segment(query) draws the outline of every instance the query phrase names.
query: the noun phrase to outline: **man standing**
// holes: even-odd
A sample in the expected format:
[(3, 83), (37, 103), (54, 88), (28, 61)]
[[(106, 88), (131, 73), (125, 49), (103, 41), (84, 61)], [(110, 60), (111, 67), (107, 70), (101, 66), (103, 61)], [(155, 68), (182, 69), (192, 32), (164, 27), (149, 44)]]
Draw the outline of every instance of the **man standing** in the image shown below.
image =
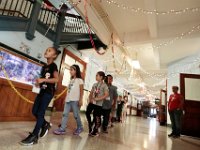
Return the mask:
[(112, 75), (107, 75), (105, 82), (107, 83), (109, 90), (109, 96), (103, 103), (103, 107), (102, 105), (103, 111), (102, 109), (103, 121), (103, 126), (102, 124), (103, 131), (104, 133), (108, 133), (107, 129), (108, 127), (109, 121), (111, 121), (111, 117), (112, 117), (110, 114), (113, 109), (115, 109), (115, 107), (118, 95), (117, 92), (117, 87), (112, 85), (113, 79)]
[(184, 100), (182, 95), (178, 93), (179, 88), (177, 86), (173, 86), (172, 88), (173, 94), (170, 95), (168, 106), (169, 112), (172, 128), (172, 133), (167, 136), (171, 137), (178, 138), (180, 137), (181, 127), (181, 119), (183, 114), (183, 110)]

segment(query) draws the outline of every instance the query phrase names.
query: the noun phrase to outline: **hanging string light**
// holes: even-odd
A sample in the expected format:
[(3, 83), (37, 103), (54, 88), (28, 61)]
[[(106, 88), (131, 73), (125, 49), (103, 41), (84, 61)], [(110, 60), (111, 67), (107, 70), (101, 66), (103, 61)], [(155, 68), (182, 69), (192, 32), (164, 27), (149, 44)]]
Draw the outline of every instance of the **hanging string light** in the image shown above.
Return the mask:
[[(157, 46), (152, 46), (155, 48), (159, 48), (163, 46), (167, 46), (167, 45), (175, 43), (173, 42), (177, 40), (183, 39), (183, 37), (187, 36), (195, 32), (195, 31), (199, 31), (200, 27), (200, 25), (198, 25), (193, 27), (187, 32), (184, 32), (182, 33), (178, 36), (173, 39), (168, 41), (164, 43), (162, 43)], [(90, 39), (92, 44), (94, 48), (98, 54), (102, 55), (105, 53), (99, 53), (96, 49), (91, 33), (90, 24), (89, 26), (89, 21), (87, 13), (87, 9), (86, 6), (87, 0), (85, 0), (85, 6), (84, 4), (85, 11), (86, 23), (87, 23), (89, 28), (88, 31), (90, 35)], [(149, 73), (147, 71), (143, 70), (141, 70), (145, 73), (150, 77), (156, 79), (161, 80), (158, 78), (166, 78), (166, 75), (161, 74)], [(173, 11), (171, 10), (167, 12), (165, 12), (165, 14), (170, 14), (171, 13), (176, 14), (180, 14), (181, 12), (185, 12), (184, 13), (188, 11), (193, 10), (199, 11), (199, 7), (198, 10), (196, 8), (188, 9), (189, 8), (177, 11)], [(155, 12), (158, 16), (160, 13), (163, 14), (164, 14), (162, 11), (162, 13), (157, 11), (156, 10), (152, 11), (143, 10), (139, 8), (136, 9), (138, 10), (142, 10), (139, 12), (143, 11), (147, 13), (145, 14), (155, 14)], [(117, 71), (116, 66), (114, 54), (114, 47), (112, 46), (112, 51), (113, 65), (115, 69), (115, 71)], [(114, 1), (107, 0), (107, 2), (110, 1), (110, 3), (114, 3)], [(79, 1), (75, 4), (79, 4), (82, 1)], [(173, 75), (177, 73), (175, 73), (170, 74)], [(123, 67), (123, 63), (122, 66), (121, 68), (124, 68)], [(114, 43), (111, 44), (113, 45)], [(76, 3), (72, 3), (74, 4)], [(121, 70), (123, 69), (121, 69), (119, 69)]]
[(160, 45), (153, 46), (153, 48), (157, 48), (158, 49), (164, 46), (172, 45), (175, 41), (183, 39), (185, 37), (197, 32), (199, 32), (200, 28), (200, 24), (196, 26), (193, 26), (189, 31), (181, 33), (179, 36), (177, 36), (174, 38), (165, 42), (158, 44)]
[(163, 79), (167, 78), (167, 75), (164, 73), (151, 73), (142, 68), (141, 67), (140, 71), (149, 77), (153, 79), (161, 81), (159, 80)]
[[(141, 69), (141, 71), (150, 77), (156, 80), (160, 80), (159, 81), (162, 79), (169, 79), (177, 76), (181, 73), (185, 73), (186, 72), (190, 73), (194, 72), (192, 70), (195, 68), (193, 67), (197, 67), (198, 69), (200, 61), (200, 56), (197, 57), (191, 61), (184, 64), (178, 65), (175, 67), (174, 68), (175, 71), (173, 71), (167, 74), (168, 75), (156, 73), (150, 73), (147, 71), (143, 69)], [(181, 69), (178, 69), (179, 68)]]
[[(180, 69), (175, 69), (175, 71), (167, 74), (168, 73), (159, 73), (149, 72), (143, 68), (141, 66), (141, 69), (139, 71), (143, 73), (149, 77), (155, 80), (159, 81), (164, 80), (178, 76), (181, 72), (187, 72), (192, 71), (191, 68), (198, 67), (199, 67), (200, 57), (200, 56), (197, 56), (196, 58), (191, 61), (184, 64), (179, 65), (181, 66), (176, 66), (176, 68), (182, 68)], [(139, 73), (135, 71), (132, 70), (130, 73), (130, 75), (128, 79), (130, 80), (134, 75), (134, 80), (140, 81), (142, 80), (140, 76), (138, 75)], [(125, 62), (127, 62), (126, 58), (127, 59), (126, 55), (123, 56), (126, 56), (123, 58), (125, 58)], [(123, 72), (120, 73), (123, 74)], [(111, 61), (113, 61), (112, 59)]]
[(115, 70), (116, 73), (119, 74), (123, 71), (124, 64), (125, 64), (126, 58), (127, 57), (123, 56), (123, 61), (119, 71), (116, 66), (115, 52), (114, 47), (114, 43), (113, 32), (111, 35), (111, 43), (112, 57), (113, 66)]
[(116, 72), (117, 72), (115, 58), (114, 49), (114, 45), (113, 32), (111, 35), (111, 40), (112, 40), (111, 44), (112, 44), (111, 48), (112, 50), (112, 54), (113, 66)]
[(100, 0), (100, 2), (105, 2), (109, 4), (110, 6), (111, 4), (118, 8), (121, 8), (123, 10), (128, 10), (134, 13), (139, 13), (147, 15), (172, 15), (170, 14), (174, 15), (178, 15), (187, 13), (191, 12), (192, 13), (198, 12), (200, 11), (200, 7), (190, 8), (185, 8), (180, 10), (176, 10), (172, 9), (167, 11), (161, 11), (154, 9), (156, 10), (148, 10), (141, 8), (137, 8), (129, 6), (127, 6), (123, 4), (117, 3), (116, 1), (110, 0)]

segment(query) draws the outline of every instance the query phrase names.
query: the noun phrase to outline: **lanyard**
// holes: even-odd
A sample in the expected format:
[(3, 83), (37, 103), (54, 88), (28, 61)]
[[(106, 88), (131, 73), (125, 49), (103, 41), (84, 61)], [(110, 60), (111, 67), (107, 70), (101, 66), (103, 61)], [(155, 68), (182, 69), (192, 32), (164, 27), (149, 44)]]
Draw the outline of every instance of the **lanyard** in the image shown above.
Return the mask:
[(103, 83), (101, 82), (100, 84), (99, 82), (95, 88), (94, 95), (95, 98), (99, 96), (98, 95), (100, 92), (101, 87)]
[(68, 92), (69, 94), (74, 84), (76, 79), (72, 79), (69, 84), (68, 88)]

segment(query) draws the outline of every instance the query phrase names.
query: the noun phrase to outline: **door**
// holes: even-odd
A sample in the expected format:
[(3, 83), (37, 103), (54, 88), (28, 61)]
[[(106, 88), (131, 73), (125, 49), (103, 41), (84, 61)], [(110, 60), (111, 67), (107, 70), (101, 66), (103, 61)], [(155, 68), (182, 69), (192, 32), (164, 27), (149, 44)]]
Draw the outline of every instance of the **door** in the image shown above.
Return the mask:
[(199, 137), (200, 137), (200, 75), (190, 74), (181, 74), (180, 77), (180, 81), (181, 93), (184, 97), (185, 101), (184, 110), (185, 108), (185, 113), (183, 116), (182, 125), (182, 129), (181, 134), (190, 136)]
[[(81, 70), (82, 74), (83, 81), (85, 77), (86, 67), (86, 63), (78, 57), (71, 52), (66, 49), (64, 49), (64, 51), (62, 59), (61, 67), (59, 77), (59, 81), (57, 86), (57, 90), (56, 94), (58, 94), (62, 92), (67, 87), (70, 80), (70, 72), (69, 74), (70, 66), (74, 64), (80, 65), (79, 66)], [(65, 92), (59, 99), (54, 102), (54, 107), (55, 107), (57, 111), (63, 111), (64, 105), (66, 94)]]
[(162, 89), (160, 91), (160, 97), (159, 112), (159, 119), (160, 125), (166, 125), (167, 117), (167, 110), (166, 112), (167, 106), (167, 91)]

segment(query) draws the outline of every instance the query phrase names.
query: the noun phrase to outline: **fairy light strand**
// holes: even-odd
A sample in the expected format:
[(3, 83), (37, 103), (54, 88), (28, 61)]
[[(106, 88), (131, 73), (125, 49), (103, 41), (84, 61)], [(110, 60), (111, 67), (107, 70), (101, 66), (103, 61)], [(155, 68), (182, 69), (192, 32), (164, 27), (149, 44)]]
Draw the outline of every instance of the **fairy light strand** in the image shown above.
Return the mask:
[(165, 42), (161, 43), (157, 45), (154, 45), (153, 48), (157, 48), (158, 49), (162, 47), (165, 47), (169, 45), (172, 45), (175, 41), (180, 40), (181, 40), (185, 37), (197, 32), (199, 32), (200, 28), (200, 24), (196, 26), (193, 26), (189, 31), (181, 33), (179, 36), (177, 36), (174, 38)]
[[(133, 7), (124, 5), (124, 4), (117, 3), (116, 1), (110, 0), (104, 0), (105, 3), (106, 1), (110, 6), (111, 4), (118, 8), (121, 8), (123, 10), (128, 10), (135, 13), (139, 13), (147, 15), (171, 15), (169, 14), (178, 15), (183, 14), (191, 12), (192, 13), (198, 12), (200, 11), (200, 7), (189, 8), (179, 9), (181, 10), (176, 10), (172, 9), (167, 11), (161, 11), (154, 9), (156, 10), (148, 10), (141, 8), (138, 7), (138, 8)], [(101, 3), (103, 0), (100, 0)]]

